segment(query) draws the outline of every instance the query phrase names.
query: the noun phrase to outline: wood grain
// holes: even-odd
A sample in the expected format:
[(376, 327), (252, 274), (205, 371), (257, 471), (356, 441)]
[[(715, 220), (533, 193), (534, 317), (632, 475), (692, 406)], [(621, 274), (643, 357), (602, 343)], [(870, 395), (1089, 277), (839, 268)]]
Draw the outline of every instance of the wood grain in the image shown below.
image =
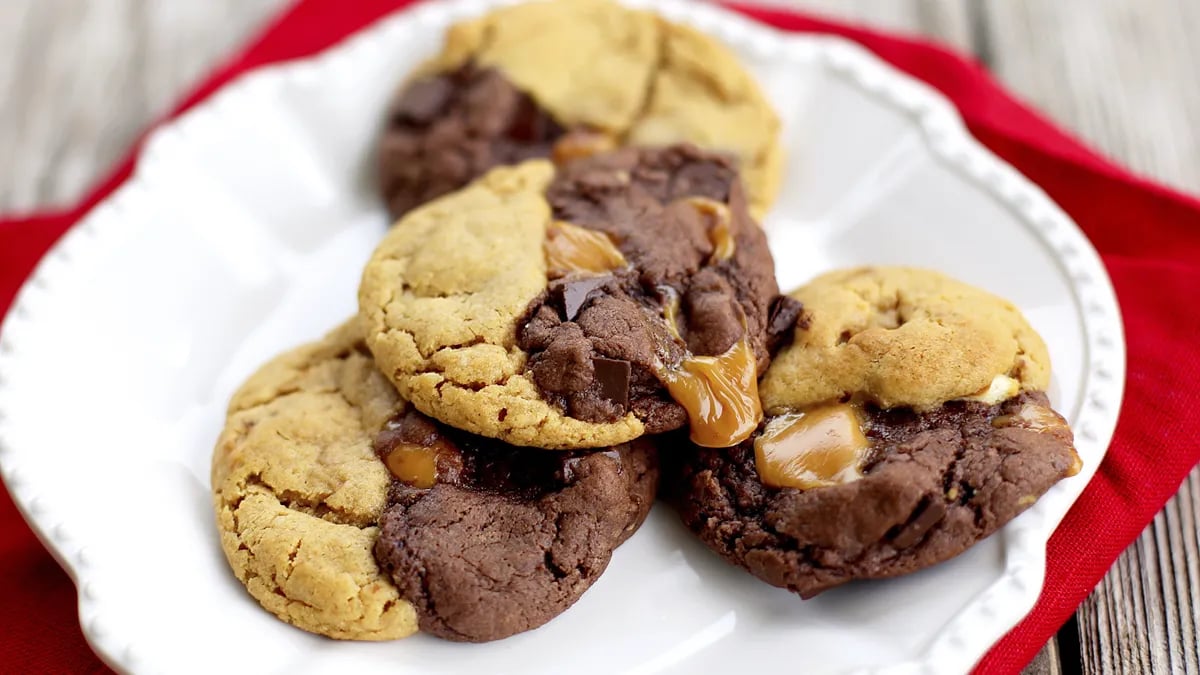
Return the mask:
[(1200, 3), (1190, 0), (1054, 0), (1008, 0), (980, 4), (991, 48), (991, 67), (1000, 78), (1037, 106), (1119, 162), (1156, 179), (1194, 193), (1200, 191), (1200, 43), (1194, 37), (1200, 25)]
[[(981, 4), (990, 48), (990, 66), (1005, 83), (1104, 153), (1137, 171), (1189, 192), (1200, 192), (1200, 48), (1193, 36), (1200, 23), (1200, 3), (1183, 0), (1146, 0), (1136, 3), (1119, 0), (1012, 0)], [(1196, 628), (1200, 623), (1200, 551), (1197, 547), (1200, 477), (1199, 467), (1133, 546), (1125, 552), (1076, 615), (1083, 673), (1200, 673)]]
[(930, 37), (946, 45), (968, 53), (975, 53), (975, 13), (970, 3), (953, 0), (760, 0), (760, 4), (767, 4), (798, 8), (805, 11), (871, 27)]
[[(284, 5), (288, 0), (108, 0), (0, 0), (0, 169), (0, 213), (11, 213), (71, 203), (123, 153), (142, 128), (160, 116), (198, 78)], [(1193, 36), (1200, 27), (1200, 4), (1194, 0), (1008, 0), (983, 4), (960, 0), (772, 0), (787, 5), (885, 29), (923, 35), (979, 57), (1012, 90), (1106, 154), (1140, 172), (1182, 189), (1200, 193), (1200, 43)], [(1136, 543), (1125, 553), (1077, 614), (1078, 631), (1058, 645), (1053, 640), (1024, 672), (1031, 674), (1086, 673), (1200, 672), (1197, 642), (1200, 619), (1200, 549), (1197, 545), (1200, 507), (1200, 468)]]
[(150, 121), (165, 113), (186, 88), (245, 39), (268, 16), (284, 4), (284, 0), (112, 0), (85, 2), (78, 0), (2, 0), (0, 6), (0, 147), (0, 214), (72, 202), (128, 149), (130, 144)]

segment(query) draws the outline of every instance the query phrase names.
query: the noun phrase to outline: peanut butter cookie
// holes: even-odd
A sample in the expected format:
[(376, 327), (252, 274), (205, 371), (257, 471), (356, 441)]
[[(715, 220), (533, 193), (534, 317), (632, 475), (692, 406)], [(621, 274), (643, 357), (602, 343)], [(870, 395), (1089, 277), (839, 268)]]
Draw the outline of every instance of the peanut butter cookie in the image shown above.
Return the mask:
[(558, 0), (505, 7), (450, 28), (443, 49), (396, 96), (381, 143), (379, 160), (383, 195), (396, 218), (422, 203), (460, 187), (495, 166), (543, 156), (565, 161), (581, 153), (628, 144), (657, 145), (688, 142), (735, 157), (747, 186), (752, 212), (760, 216), (775, 199), (782, 167), (779, 120), (754, 81), (727, 49), (707, 36), (644, 11), (632, 10), (608, 0)]
[(689, 425), (698, 443), (729, 446), (748, 436), (761, 417), (755, 382), (799, 311), (798, 302), (779, 296), (765, 236), (750, 217), (735, 169), (724, 158), (683, 145), (663, 148), (629, 148), (596, 155), (558, 167), (541, 160), (495, 170), (468, 187), (411, 212), (390, 231), (365, 268), (359, 298), (365, 335), (380, 367), (417, 409), (451, 426), (511, 443), (553, 449), (600, 447)]
[(373, 555), (379, 515), (385, 507), (390, 476), (373, 451), (374, 436), (402, 404), (390, 383), (378, 372), (360, 340), (356, 323), (350, 322), (322, 340), (277, 357), (249, 379), (234, 396), (213, 457), (212, 484), (222, 547), (236, 576), (259, 603), (285, 621), (308, 631), (342, 639), (382, 640), (404, 637), (418, 630), (416, 612), (377, 565)]
[(1010, 303), (936, 273), (903, 268), (863, 268), (824, 275), (792, 295), (807, 303), (792, 344), (781, 352), (763, 379), (762, 392), (770, 413), (754, 437), (733, 448), (672, 453), (665, 481), (685, 524), (719, 555), (765, 581), (808, 597), (854, 579), (886, 578), (912, 572), (960, 554), (1035, 503), (1053, 485), (1081, 468), (1066, 421), (1052, 409), (1043, 390), (1049, 378), (1049, 362), (1042, 341)]
[(777, 366), (764, 377), (759, 390), (767, 411), (801, 408), (855, 394), (886, 408), (906, 406), (921, 410), (932, 409), (949, 400), (985, 394), (999, 377), (999, 386), (1027, 391), (1045, 390), (1049, 383), (1050, 361), (1045, 344), (1012, 303), (933, 271), (901, 267), (863, 267), (824, 274), (791, 294), (806, 306), (810, 318), (806, 329), (796, 333), (795, 344), (781, 351)]

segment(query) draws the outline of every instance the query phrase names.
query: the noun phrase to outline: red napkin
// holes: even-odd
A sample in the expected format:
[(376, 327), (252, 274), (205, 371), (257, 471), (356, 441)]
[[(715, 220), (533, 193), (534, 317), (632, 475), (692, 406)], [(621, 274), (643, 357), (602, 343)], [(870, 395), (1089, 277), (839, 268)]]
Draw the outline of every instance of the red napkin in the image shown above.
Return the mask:
[[(1050, 541), (1046, 584), (1035, 610), (978, 664), (977, 673), (1018, 672), (1066, 620), (1124, 550), (1175, 491), (1200, 456), (1200, 416), (1191, 413), (1200, 405), (1200, 359), (1194, 346), (1200, 331), (1200, 315), (1192, 303), (1200, 284), (1200, 202), (1138, 178), (1098, 156), (1005, 93), (978, 64), (933, 45), (787, 12), (739, 6), (738, 11), (784, 30), (838, 34), (856, 40), (897, 67), (937, 87), (956, 104), (975, 136), (1045, 189), (1086, 231), (1106, 263), (1123, 309), (1129, 352), (1126, 397), (1114, 442), (1098, 473)], [(105, 667), (87, 650), (79, 629), (71, 582), (24, 524), (6, 495), (0, 498), (0, 654), (12, 672), (102, 672)], [(267, 63), (305, 56), (325, 48), (411, 0), (300, 0), (245, 50), (212, 74), (173, 113), (198, 103), (237, 74)], [(0, 313), (6, 311), (13, 294), (47, 248), (70, 226), (129, 175), (133, 154), (76, 208), (22, 220), (0, 220)]]

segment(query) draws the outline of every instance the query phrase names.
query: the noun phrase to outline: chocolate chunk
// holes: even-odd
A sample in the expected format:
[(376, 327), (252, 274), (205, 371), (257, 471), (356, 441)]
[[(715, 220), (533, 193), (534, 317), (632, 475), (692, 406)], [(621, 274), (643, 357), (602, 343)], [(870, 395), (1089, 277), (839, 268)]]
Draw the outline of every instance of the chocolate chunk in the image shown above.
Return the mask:
[[(617, 244), (629, 267), (612, 273), (604, 285), (556, 288), (531, 302), (517, 344), (531, 356), (527, 364), (544, 398), (580, 420), (610, 422), (632, 410), (652, 434), (672, 430), (688, 422), (687, 412), (671, 398), (658, 376), (663, 367), (676, 367), (688, 354), (717, 357), (747, 334), (760, 374), (770, 362), (768, 322), (779, 293), (764, 233), (751, 218), (736, 168), (725, 156), (684, 145), (654, 148), (628, 148), (582, 157), (560, 167), (546, 194), (555, 219), (602, 233)], [(588, 388), (579, 389), (575, 381), (556, 374), (578, 366), (577, 357), (586, 353), (591, 360), (608, 359), (628, 362), (630, 371), (624, 405), (614, 405), (614, 391), (603, 390), (599, 375)], [(693, 196), (716, 200), (729, 210), (729, 230), (734, 242), (730, 258), (714, 259), (710, 231), (712, 219), (687, 200)], [(677, 339), (664, 321), (667, 300), (678, 297)], [(565, 320), (555, 324), (542, 309), (548, 305)], [(555, 349), (556, 343), (572, 343), (572, 349)], [(577, 343), (582, 339), (590, 345), (586, 352)]]
[(595, 377), (599, 382), (599, 393), (602, 397), (619, 405), (623, 408), (627, 408), (631, 373), (631, 364), (627, 361), (604, 358), (597, 358), (593, 360)]
[(781, 348), (791, 342), (795, 328), (805, 328), (807, 324), (807, 318), (803, 313), (803, 305), (798, 300), (786, 295), (776, 297), (771, 307), (767, 328), (767, 346), (772, 356)]
[(927, 504), (920, 507), (918, 515), (894, 537), (892, 544), (899, 548), (908, 548), (919, 542), (931, 528), (935, 525), (945, 516), (947, 508), (943, 500), (937, 499), (930, 499)]
[(431, 123), (453, 96), (454, 85), (448, 77), (436, 76), (419, 80), (410, 85), (395, 102), (392, 111), (393, 118), (402, 123), (423, 125)]
[(570, 607), (604, 571), (614, 550), (640, 526), (654, 501), (658, 478), (656, 451), (648, 439), (595, 451), (560, 452), (510, 446), (448, 428), (409, 410), (387, 425), (398, 442), (437, 445), (443, 454), (454, 456), (460, 471), (448, 477), (440, 471), (432, 488), (416, 488), (393, 480), (373, 553), (381, 568), (391, 576), (402, 598), (414, 606), (421, 630), (449, 640), (479, 642), (498, 639), (538, 627)]
[(767, 487), (759, 477), (753, 440), (728, 449), (689, 448), (689, 452), (671, 453), (672, 463), (664, 469), (664, 484), (686, 525), (713, 551), (765, 581), (809, 597), (854, 579), (883, 578), (909, 573), (956, 556), (1007, 523), (1077, 467), (1070, 432), (1064, 428), (1043, 432), (1013, 427), (997, 428), (992, 421), (1030, 405), (1048, 406), (1046, 395), (1028, 392), (995, 406), (977, 402), (952, 402), (921, 414), (908, 409), (881, 410), (869, 405), (864, 408), (864, 431), (872, 446), (861, 478), (847, 483), (804, 490)]
[(577, 317), (580, 310), (594, 291), (612, 280), (611, 275), (574, 278), (563, 281), (560, 285), (555, 286), (553, 290), (557, 295), (563, 311), (563, 320), (572, 321)]
[(555, 141), (567, 131), (529, 96), (518, 89), (499, 71), (467, 64), (456, 70), (413, 82), (398, 94), (389, 123), (381, 138), (378, 157), (381, 189), (391, 215), (396, 218), (430, 200), (462, 187), (494, 167), (551, 155)]

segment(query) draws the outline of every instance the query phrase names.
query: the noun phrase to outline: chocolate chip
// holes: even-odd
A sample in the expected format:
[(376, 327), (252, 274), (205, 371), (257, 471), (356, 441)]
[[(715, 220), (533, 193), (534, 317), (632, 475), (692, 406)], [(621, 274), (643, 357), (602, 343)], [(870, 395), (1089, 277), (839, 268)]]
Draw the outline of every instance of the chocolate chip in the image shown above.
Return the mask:
[(599, 392), (602, 397), (624, 407), (628, 407), (629, 384), (631, 376), (631, 364), (627, 361), (597, 357), (593, 361), (596, 380), (599, 384)]
[(410, 85), (396, 102), (392, 112), (395, 119), (414, 124), (428, 124), (440, 113), (453, 94), (455, 87), (448, 77), (437, 76), (417, 81)]
[(611, 277), (606, 275), (597, 277), (586, 277), (565, 281), (554, 290), (563, 309), (563, 318), (567, 321), (573, 321), (577, 316), (591, 293), (608, 282)]
[(907, 548), (919, 542), (932, 527), (943, 518), (946, 512), (946, 505), (941, 501), (932, 499), (923, 509), (919, 515), (915, 518), (894, 538), (893, 543), (897, 548)]

